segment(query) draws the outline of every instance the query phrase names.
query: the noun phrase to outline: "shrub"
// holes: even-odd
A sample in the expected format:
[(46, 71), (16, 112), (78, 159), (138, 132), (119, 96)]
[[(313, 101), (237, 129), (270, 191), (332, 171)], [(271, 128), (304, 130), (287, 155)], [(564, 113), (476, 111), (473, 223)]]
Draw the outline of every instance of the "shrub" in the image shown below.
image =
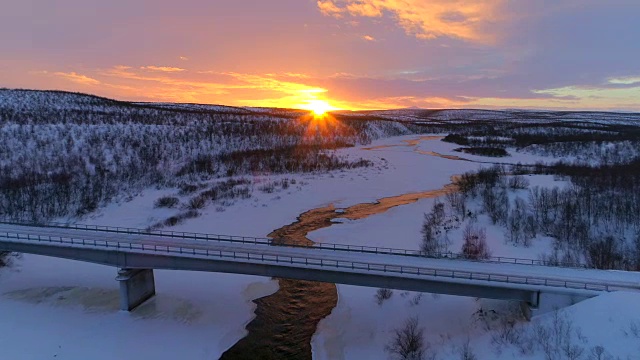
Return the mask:
[(479, 322), (480, 321), (484, 329), (491, 332), (491, 338), (492, 344), (496, 347), (499, 352), (503, 346), (514, 345), (522, 349), (525, 342), (525, 327), (518, 326), (521, 322), (526, 321), (519, 302), (505, 302), (506, 307), (498, 310), (499, 311), (491, 310), (487, 311), (481, 308), (474, 314)]
[(155, 225), (150, 228), (153, 229), (157, 229), (161, 227), (169, 227), (177, 225), (183, 223), (187, 219), (196, 218), (201, 214), (195, 210), (188, 210), (177, 215), (169, 217), (164, 222)]
[(181, 223), (182, 220), (177, 216), (172, 216), (168, 218), (163, 222), (163, 224), (164, 226), (169, 227), (174, 226), (180, 223)]
[(390, 299), (393, 294), (393, 291), (389, 289), (383, 288), (379, 288), (381, 289), (378, 289), (375, 296), (377, 304), (380, 305), (386, 300)]
[(157, 208), (171, 208), (175, 207), (179, 202), (179, 199), (175, 197), (169, 196), (163, 196), (155, 201), (154, 203), (154, 207)]
[(272, 193), (275, 191), (276, 187), (276, 183), (272, 182), (270, 182), (259, 187), (259, 189), (261, 192), (268, 193)]
[(460, 145), (469, 145), (469, 141), (465, 136), (457, 134), (449, 134), (443, 138), (442, 141), (445, 142), (454, 143)]
[(187, 207), (192, 210), (195, 210), (204, 208), (206, 204), (206, 198), (203, 196), (197, 196), (189, 200)]
[(461, 152), (469, 154), (481, 156), (496, 157), (505, 157), (510, 155), (506, 150), (502, 148), (486, 147), (466, 147), (462, 148), (457, 148), (453, 151)]
[(529, 182), (524, 176), (520, 175), (515, 175), (517, 176), (513, 176), (508, 179), (508, 186), (512, 189), (526, 189), (528, 188), (530, 183)]
[(0, 268), (5, 266), (9, 265), (9, 262), (11, 253), (7, 251), (0, 251)]
[(180, 195), (187, 195), (192, 193), (198, 190), (199, 187), (197, 185), (189, 184), (185, 184), (181, 186), (179, 192)]

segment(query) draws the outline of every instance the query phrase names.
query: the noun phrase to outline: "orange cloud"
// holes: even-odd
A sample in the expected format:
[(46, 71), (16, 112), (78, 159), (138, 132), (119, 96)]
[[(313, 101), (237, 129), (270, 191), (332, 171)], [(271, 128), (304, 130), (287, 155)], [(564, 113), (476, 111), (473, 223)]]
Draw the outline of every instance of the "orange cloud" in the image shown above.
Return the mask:
[(347, 14), (354, 17), (381, 17), (388, 13), (392, 15), (400, 27), (408, 34), (421, 39), (432, 39), (440, 37), (453, 37), (469, 41), (484, 42), (493, 42), (493, 36), (483, 31), (483, 26), (497, 20), (499, 16), (499, 7), (504, 0), (354, 0), (324, 0), (318, 2), (318, 7), (323, 14), (336, 17), (341, 17)]
[(384, 9), (374, 2), (358, 1), (359, 2), (354, 2), (347, 5), (346, 8), (350, 14), (354, 16), (373, 17), (378, 17), (382, 16), (382, 10)]
[(342, 9), (335, 5), (333, 1), (331, 0), (318, 0), (317, 3), (318, 8), (319, 8), (322, 13), (329, 16), (333, 16), (338, 18), (342, 17), (343, 9)]
[[(328, 91), (325, 88), (308, 84), (311, 80), (308, 75), (297, 73), (269, 74), (253, 74), (230, 72), (200, 71), (190, 78), (187, 72), (183, 73), (178, 77), (170, 72), (148, 72), (141, 68), (134, 68), (127, 66), (119, 65), (107, 70), (99, 71), (100, 75), (105, 78), (104, 85), (130, 94), (129, 96), (160, 101), (215, 103), (231, 105), (299, 108), (311, 101), (320, 100), (326, 100), (324, 94)], [(129, 91), (137, 87), (138, 91)]]
[(58, 76), (66, 79), (73, 82), (84, 85), (99, 85), (101, 82), (93, 78), (73, 72), (66, 73), (64, 72), (55, 72), (51, 74), (57, 76)]
[[(195, 101), (197, 97), (201, 98), (207, 98), (216, 95), (228, 94), (227, 88), (230, 86), (221, 83), (184, 79), (168, 76), (169, 72), (153, 72), (150, 74), (137, 71), (133, 68), (128, 66), (119, 65), (105, 71), (101, 71), (101, 75), (108, 77), (115, 81), (127, 81), (135, 86), (160, 92), (164, 94), (161, 98), (165, 100), (178, 101)], [(153, 82), (152, 86), (148, 85)]]
[(295, 73), (288, 72), (283, 75), (286, 75), (288, 77), (303, 79), (307, 79), (311, 77), (307, 74)]
[(176, 67), (155, 66), (154, 66), (144, 66), (140, 68), (144, 70), (172, 73), (175, 72), (181, 72), (186, 71), (185, 69)]
[(369, 41), (375, 41), (377, 40), (373, 37), (369, 35), (366, 35), (362, 37), (364, 40)]
[(277, 79), (275, 74), (263, 75), (246, 74), (231, 72), (224, 74), (231, 76), (240, 81), (244, 85), (235, 85), (234, 88), (243, 88), (260, 89), (278, 91), (291, 94), (304, 93), (320, 93), (325, 92), (328, 90), (318, 87), (310, 86), (305, 84), (279, 80)]

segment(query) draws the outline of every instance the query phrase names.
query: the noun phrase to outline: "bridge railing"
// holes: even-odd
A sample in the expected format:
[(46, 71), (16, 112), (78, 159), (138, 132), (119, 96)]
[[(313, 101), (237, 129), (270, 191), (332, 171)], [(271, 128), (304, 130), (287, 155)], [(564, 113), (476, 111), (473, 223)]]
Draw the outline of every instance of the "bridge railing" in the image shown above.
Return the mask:
[(140, 252), (158, 254), (168, 254), (185, 257), (194, 256), (210, 258), (231, 259), (235, 261), (273, 263), (282, 265), (289, 264), (298, 267), (318, 267), (331, 269), (359, 271), (363, 270), (377, 272), (414, 275), (420, 277), (443, 277), (461, 280), (473, 280), (526, 285), (543, 286), (596, 291), (611, 291), (619, 289), (632, 289), (628, 284), (616, 284), (609, 281), (605, 284), (580, 281), (567, 281), (551, 278), (532, 277), (517, 275), (506, 275), (458, 270), (447, 270), (424, 267), (384, 264), (369, 262), (323, 259), (318, 257), (306, 257), (283, 255), (274, 255), (248, 251), (233, 251), (202, 249), (190, 247), (124, 242), (109, 240), (97, 240), (55, 236), (49, 236), (2, 232), (0, 237), (10, 241), (14, 239), (20, 242), (41, 242), (55, 244), (66, 244), (74, 246), (110, 249), (126, 252)]
[(446, 252), (425, 252), (418, 250), (403, 249), (386, 247), (352, 245), (335, 243), (317, 243), (310, 245), (285, 243), (279, 239), (201, 233), (193, 232), (167, 231), (158, 229), (154, 230), (136, 228), (109, 226), (77, 224), (68, 224), (52, 222), (41, 224), (17, 221), (0, 221), (0, 223), (26, 226), (59, 228), (116, 233), (130, 235), (149, 235), (182, 239), (264, 245), (322, 249), (328, 250), (354, 252), (375, 254), (396, 255), (442, 259), (465, 260), (471, 261), (504, 263), (513, 264), (547, 266), (573, 268), (586, 268), (584, 264), (548, 262), (544, 260), (498, 256), (493, 256), (483, 259), (471, 259), (462, 253)]

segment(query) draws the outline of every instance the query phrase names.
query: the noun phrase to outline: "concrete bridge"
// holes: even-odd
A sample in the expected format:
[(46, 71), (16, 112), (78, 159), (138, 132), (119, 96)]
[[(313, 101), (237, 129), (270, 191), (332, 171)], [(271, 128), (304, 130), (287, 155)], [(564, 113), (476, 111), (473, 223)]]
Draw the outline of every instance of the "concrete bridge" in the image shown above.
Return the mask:
[(270, 239), (177, 232), (171, 232), (100, 226), (14, 223), (0, 222), (0, 250), (34, 254), (77, 260), (118, 267), (122, 310), (132, 310), (155, 294), (153, 269), (188, 270), (243, 274), (306, 280), (381, 288), (520, 301), (527, 316), (547, 299), (560, 300), (566, 304), (609, 291), (640, 291), (640, 273), (630, 272), (543, 266), (536, 260), (496, 257), (483, 262), (447, 257), (426, 257), (417, 251), (329, 244), (302, 247), (277, 245)]

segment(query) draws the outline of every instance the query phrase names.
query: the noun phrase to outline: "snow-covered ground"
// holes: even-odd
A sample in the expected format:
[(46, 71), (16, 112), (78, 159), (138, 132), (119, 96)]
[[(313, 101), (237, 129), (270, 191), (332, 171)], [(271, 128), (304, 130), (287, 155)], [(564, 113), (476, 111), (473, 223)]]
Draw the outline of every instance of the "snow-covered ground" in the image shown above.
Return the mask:
[[(0, 269), (0, 358), (17, 359), (59, 358), (64, 359), (175, 359), (215, 359), (245, 334), (244, 326), (253, 316), (253, 300), (276, 291), (277, 283), (267, 278), (222, 274), (169, 271), (155, 271), (157, 297), (131, 313), (118, 312), (116, 272), (114, 268), (23, 254), (11, 268)], [(204, 209), (201, 216), (177, 226), (171, 230), (265, 237), (275, 229), (295, 221), (299, 213), (328, 204), (341, 208), (394, 195), (443, 188), (452, 176), (482, 166), (477, 163), (453, 160), (422, 154), (417, 150), (491, 161), (493, 159), (452, 152), (458, 145), (432, 140), (423, 141), (417, 146), (407, 146), (404, 141), (418, 138), (410, 136), (382, 140), (368, 146), (401, 145), (364, 151), (361, 147), (339, 150), (343, 154), (375, 161), (374, 167), (332, 172), (324, 175), (260, 176), (265, 182), (287, 177), (298, 183), (275, 193), (253, 192), (253, 196), (218, 211), (214, 206)], [(427, 340), (438, 350), (441, 359), (456, 358), (451, 346), (458, 346), (468, 338), (480, 359), (511, 359), (514, 350), (505, 350), (500, 357), (493, 352), (490, 336), (475, 323), (473, 315), (480, 307), (501, 307), (500, 303), (461, 297), (397, 292), (380, 306), (374, 299), (375, 289), (338, 285), (339, 302), (332, 314), (321, 322), (312, 343), (315, 359), (387, 359), (384, 349), (393, 331), (412, 315), (420, 316)], [(425, 199), (361, 220), (345, 222), (311, 233), (309, 237), (317, 241), (416, 249), (419, 245), (423, 214), (430, 210), (433, 199)], [(623, 358), (640, 353), (639, 340), (630, 335), (613, 336), (630, 326), (629, 320), (640, 319), (636, 294), (608, 294), (563, 310), (581, 327), (590, 345), (604, 345), (608, 351)], [(154, 209), (153, 202), (163, 195), (175, 195), (176, 190), (148, 189), (132, 199), (111, 204), (85, 219), (83, 223), (137, 227), (146, 227), (174, 214), (176, 210)], [(550, 239), (536, 239), (531, 248), (517, 248), (504, 243), (502, 229), (488, 225), (487, 233), (493, 255), (535, 258), (550, 247)], [(539, 160), (537, 156), (516, 154), (502, 162), (531, 162)], [(451, 249), (457, 251), (460, 246), (460, 228), (450, 233)], [(554, 182), (552, 177), (531, 178), (531, 183), (550, 184)], [(610, 331), (606, 338), (598, 335), (603, 325), (595, 320), (604, 322)], [(547, 315), (535, 321), (550, 321)], [(535, 353), (533, 359), (542, 359), (542, 354)]]
[(275, 292), (277, 283), (266, 278), (234, 275), (170, 271), (155, 271), (157, 296), (132, 313), (118, 312), (118, 285), (115, 280), (115, 268), (31, 255), (25, 255), (15, 267), (0, 274), (0, 288), (2, 292), (0, 299), (0, 344), (3, 359), (43, 359), (48, 358), (71, 359), (214, 359), (245, 334), (244, 325), (251, 320), (254, 306), (249, 300)]
[[(515, 359), (520, 357), (516, 346), (508, 347), (499, 355), (491, 341), (491, 335), (483, 329), (474, 315), (480, 308), (504, 311), (509, 304), (504, 302), (445, 295), (422, 294), (395, 291), (391, 298), (378, 305), (375, 297), (377, 289), (342, 285), (337, 285), (339, 296), (338, 305), (331, 314), (321, 322), (313, 339), (314, 359), (388, 359), (384, 349), (393, 335), (393, 330), (401, 327), (407, 319), (417, 316), (425, 330), (425, 338), (439, 355), (438, 359), (459, 359), (458, 348), (468, 340), (479, 359)], [(419, 249), (420, 231), (425, 212), (429, 211), (435, 199), (425, 199), (412, 204), (394, 208), (385, 213), (357, 221), (352, 221), (316, 231), (310, 234), (310, 238), (317, 242), (340, 240), (344, 244), (382, 246), (412, 249)], [(587, 339), (582, 346), (588, 350), (592, 347), (602, 345), (611, 353), (624, 359), (640, 359), (640, 340), (631, 336), (624, 337), (622, 331), (630, 327), (634, 318), (640, 322), (640, 310), (622, 305), (618, 306), (619, 301), (631, 302), (640, 300), (640, 294), (634, 293), (622, 295), (611, 294), (585, 301), (562, 311), (580, 327)], [(537, 259), (539, 254), (549, 252), (552, 245), (552, 239), (540, 236), (533, 241), (530, 247), (516, 247), (504, 242), (504, 229), (492, 224), (484, 214), (477, 221), (487, 229), (487, 239), (493, 256)], [(533, 186), (565, 186), (564, 182), (554, 180), (552, 176), (533, 176), (528, 178)], [(459, 252), (462, 245), (462, 227), (448, 232), (452, 251)], [(551, 323), (551, 314), (545, 314), (531, 324), (523, 325), (530, 333), (536, 322)], [(609, 331), (619, 333), (612, 342), (601, 336), (603, 323)], [(584, 320), (593, 317), (590, 313), (596, 311), (604, 320)], [(544, 359), (543, 354), (535, 351), (528, 359)], [(617, 311), (608, 318), (608, 306), (615, 306)]]

